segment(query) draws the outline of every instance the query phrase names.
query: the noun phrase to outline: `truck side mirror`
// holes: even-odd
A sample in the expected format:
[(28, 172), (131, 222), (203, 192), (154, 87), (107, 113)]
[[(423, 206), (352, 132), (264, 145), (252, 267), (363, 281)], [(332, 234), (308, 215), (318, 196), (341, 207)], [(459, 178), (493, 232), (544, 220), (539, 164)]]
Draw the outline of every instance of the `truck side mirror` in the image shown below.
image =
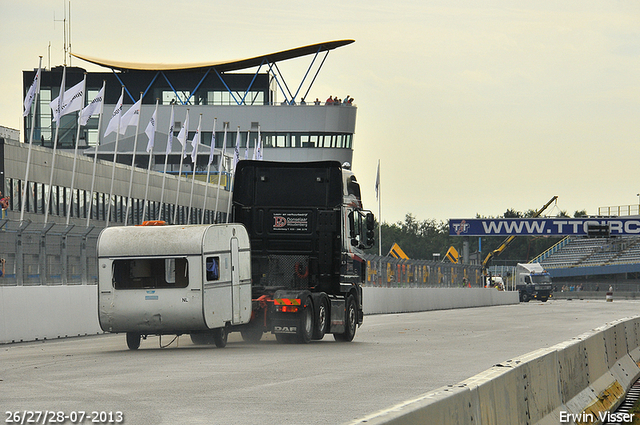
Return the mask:
[(367, 230), (374, 230), (375, 226), (375, 221), (373, 213), (369, 212), (366, 215), (366, 226)]
[(355, 224), (354, 211), (350, 212), (348, 216), (349, 224), (349, 235), (352, 239), (356, 237), (355, 226)]
[(375, 221), (373, 213), (369, 212), (365, 215), (366, 229), (366, 247), (369, 248), (373, 247), (375, 240)]

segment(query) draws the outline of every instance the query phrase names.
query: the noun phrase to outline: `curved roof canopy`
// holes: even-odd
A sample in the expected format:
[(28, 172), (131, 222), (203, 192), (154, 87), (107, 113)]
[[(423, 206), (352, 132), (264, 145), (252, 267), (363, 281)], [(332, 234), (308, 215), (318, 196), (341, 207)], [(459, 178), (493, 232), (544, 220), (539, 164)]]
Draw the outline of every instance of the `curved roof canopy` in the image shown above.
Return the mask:
[(318, 52), (327, 51), (353, 43), (355, 40), (347, 39), (314, 44), (249, 58), (226, 61), (194, 63), (182, 64), (146, 64), (108, 60), (99, 59), (79, 54), (72, 53), (73, 56), (91, 63), (116, 70), (125, 71), (177, 71), (192, 70), (215, 67), (218, 71), (223, 72), (240, 70), (259, 66), (266, 61), (271, 63), (314, 54)]

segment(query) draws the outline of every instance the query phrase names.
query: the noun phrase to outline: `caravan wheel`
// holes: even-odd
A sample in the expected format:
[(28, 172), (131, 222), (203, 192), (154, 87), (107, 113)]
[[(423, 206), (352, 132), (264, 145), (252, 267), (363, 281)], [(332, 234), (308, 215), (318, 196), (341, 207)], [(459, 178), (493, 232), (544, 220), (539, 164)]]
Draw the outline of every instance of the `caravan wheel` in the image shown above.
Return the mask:
[(136, 350), (139, 348), (141, 339), (141, 335), (139, 333), (131, 332), (127, 332), (126, 335), (126, 339), (127, 345), (130, 350)]
[(216, 347), (220, 348), (224, 348), (227, 344), (228, 334), (227, 329), (223, 327), (224, 328), (218, 328), (213, 330), (213, 339), (216, 346)]

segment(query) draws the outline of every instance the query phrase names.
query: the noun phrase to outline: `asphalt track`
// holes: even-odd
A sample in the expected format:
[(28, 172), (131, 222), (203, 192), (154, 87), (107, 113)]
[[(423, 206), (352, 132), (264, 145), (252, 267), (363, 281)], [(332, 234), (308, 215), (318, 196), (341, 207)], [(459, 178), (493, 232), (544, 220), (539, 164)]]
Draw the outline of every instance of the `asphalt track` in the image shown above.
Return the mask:
[[(442, 386), (459, 382), (505, 360), (564, 341), (611, 321), (640, 314), (640, 301), (553, 300), (546, 303), (534, 302), (505, 306), (385, 315), (367, 316), (353, 343), (338, 343), (330, 336), (306, 345), (280, 345), (269, 334), (258, 344), (243, 343), (238, 334), (232, 334), (226, 349), (193, 345), (187, 335), (165, 348), (159, 348), (159, 337), (149, 337), (136, 352), (127, 350), (123, 335), (105, 335), (0, 346), (0, 404), (4, 423), (10, 423), (8, 411), (61, 411), (68, 415), (72, 412), (122, 412), (125, 424), (338, 424), (351, 421)], [(164, 336), (161, 343), (166, 344), (172, 339)], [(91, 416), (82, 423), (91, 423)]]

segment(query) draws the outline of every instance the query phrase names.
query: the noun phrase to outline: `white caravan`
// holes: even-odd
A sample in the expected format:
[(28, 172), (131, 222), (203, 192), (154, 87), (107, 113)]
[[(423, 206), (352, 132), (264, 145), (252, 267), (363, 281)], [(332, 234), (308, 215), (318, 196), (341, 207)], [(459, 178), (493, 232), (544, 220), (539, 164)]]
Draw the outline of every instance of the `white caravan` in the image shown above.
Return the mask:
[(190, 334), (194, 343), (214, 343), (220, 347), (225, 347), (230, 326), (248, 323), (251, 317), (251, 258), (249, 237), (244, 226), (237, 224), (218, 225), (109, 227), (102, 231), (98, 240), (98, 306), (100, 327), (107, 332), (126, 332), (128, 348), (136, 350), (139, 346), (141, 337), (154, 334)]

